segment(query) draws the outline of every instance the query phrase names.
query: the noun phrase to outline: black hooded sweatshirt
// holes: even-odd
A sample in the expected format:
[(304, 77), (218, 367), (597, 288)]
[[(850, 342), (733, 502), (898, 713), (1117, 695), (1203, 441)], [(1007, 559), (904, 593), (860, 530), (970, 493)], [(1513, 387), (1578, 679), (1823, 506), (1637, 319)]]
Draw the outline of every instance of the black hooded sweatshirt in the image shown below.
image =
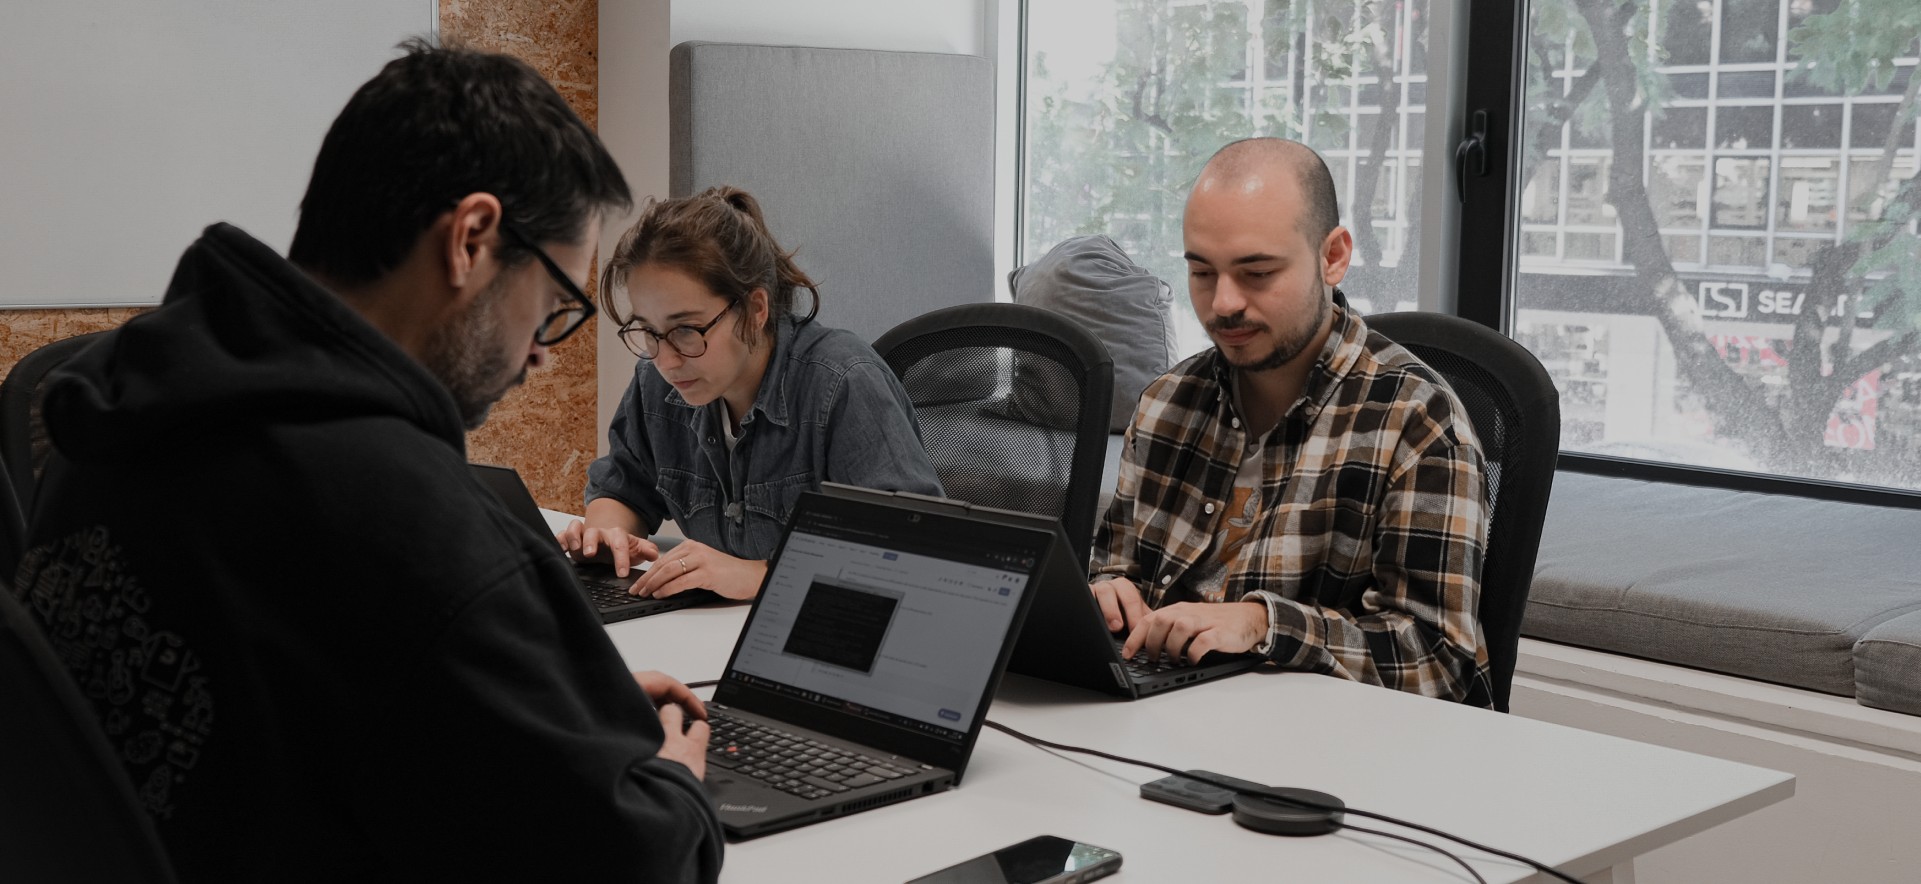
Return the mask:
[(43, 413), (57, 455), (44, 478), (16, 591), (33, 610), (96, 709), (183, 881), (504, 880), (715, 881), (722, 861), (721, 833), (709, 801), (686, 767), (655, 757), (663, 736), (657, 716), (577, 588), (557, 544), (514, 520), (467, 472), (462, 425), (450, 393), (421, 366), (337, 298), (237, 227), (215, 225), (181, 258), (163, 305), (88, 346), (49, 378)]

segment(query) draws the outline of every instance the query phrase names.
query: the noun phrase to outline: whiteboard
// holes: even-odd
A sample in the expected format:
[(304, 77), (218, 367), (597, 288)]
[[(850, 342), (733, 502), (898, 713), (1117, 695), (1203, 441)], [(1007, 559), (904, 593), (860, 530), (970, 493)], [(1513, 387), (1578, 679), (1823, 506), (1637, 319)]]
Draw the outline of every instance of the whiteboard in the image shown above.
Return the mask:
[(9, 0), (0, 29), (0, 308), (147, 305), (158, 303), (180, 254), (210, 222), (232, 221), (284, 255), (295, 228), (298, 206), (325, 130), (355, 90), (398, 54), (395, 45), (409, 36), (434, 36), (438, 0)]

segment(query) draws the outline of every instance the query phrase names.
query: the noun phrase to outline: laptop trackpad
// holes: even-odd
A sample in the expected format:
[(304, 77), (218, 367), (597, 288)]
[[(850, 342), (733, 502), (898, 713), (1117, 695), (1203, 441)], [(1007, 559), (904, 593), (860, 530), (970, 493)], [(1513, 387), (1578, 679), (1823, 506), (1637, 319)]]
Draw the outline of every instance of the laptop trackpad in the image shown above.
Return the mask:
[(755, 779), (742, 777), (734, 773), (709, 767), (706, 778), (703, 782), (704, 787), (724, 819), (731, 819), (748, 826), (756, 820), (765, 816), (771, 810), (778, 810), (799, 802)]

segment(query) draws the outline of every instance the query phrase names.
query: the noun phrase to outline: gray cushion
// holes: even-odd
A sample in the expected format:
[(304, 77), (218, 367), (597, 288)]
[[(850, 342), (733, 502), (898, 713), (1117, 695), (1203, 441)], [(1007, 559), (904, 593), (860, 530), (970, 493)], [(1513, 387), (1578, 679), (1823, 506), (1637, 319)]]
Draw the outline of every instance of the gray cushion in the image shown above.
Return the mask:
[(1914, 579), (1915, 537), (1921, 537), (1921, 512), (1562, 472), (1555, 477), (1523, 631), (1530, 636), (1845, 695), (1856, 693), (1855, 646), (1879, 623), (1921, 608), (1921, 582)]
[(689, 42), (674, 47), (670, 56), (670, 192), (679, 197), (722, 183), (740, 187), (760, 198), (772, 232), (822, 288), (821, 320), (872, 341), (897, 324), (940, 307), (993, 300), (994, 72), (986, 58), (964, 55)]
[(1854, 649), (1858, 701), (1865, 705), (1913, 714), (1921, 714), (1921, 611), (1884, 621), (1868, 631)]
[[(1114, 363), (1113, 408), (1109, 428), (1116, 433), (1127, 428), (1144, 387), (1176, 362), (1177, 347), (1171, 313), (1172, 294), (1168, 284), (1131, 261), (1124, 251), (1107, 236), (1091, 235), (1066, 239), (1040, 258), (1009, 273), (1009, 287), (1015, 302), (1052, 310), (1073, 319), (1105, 345)], [(1021, 377), (1016, 375), (1016, 396), (1009, 406), (1021, 409)]]

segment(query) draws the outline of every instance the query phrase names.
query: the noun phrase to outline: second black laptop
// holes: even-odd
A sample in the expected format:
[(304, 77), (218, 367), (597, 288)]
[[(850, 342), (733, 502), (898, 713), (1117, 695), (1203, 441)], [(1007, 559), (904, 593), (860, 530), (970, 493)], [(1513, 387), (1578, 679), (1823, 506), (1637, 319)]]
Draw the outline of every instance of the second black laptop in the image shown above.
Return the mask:
[[(1008, 666), (1010, 672), (1133, 699), (1258, 668), (1263, 658), (1253, 654), (1211, 654), (1198, 663), (1164, 659), (1150, 663), (1142, 653), (1129, 660), (1120, 656), (1124, 637), (1109, 633), (1098, 603), (1089, 591), (1085, 565), (1056, 558), (1040, 575), (1034, 604)], [(975, 518), (1051, 531), (1065, 544), (1065, 537), (1058, 519), (908, 493), (881, 492), (824, 482), (823, 492), (840, 497), (890, 502), (928, 512), (966, 513)]]

